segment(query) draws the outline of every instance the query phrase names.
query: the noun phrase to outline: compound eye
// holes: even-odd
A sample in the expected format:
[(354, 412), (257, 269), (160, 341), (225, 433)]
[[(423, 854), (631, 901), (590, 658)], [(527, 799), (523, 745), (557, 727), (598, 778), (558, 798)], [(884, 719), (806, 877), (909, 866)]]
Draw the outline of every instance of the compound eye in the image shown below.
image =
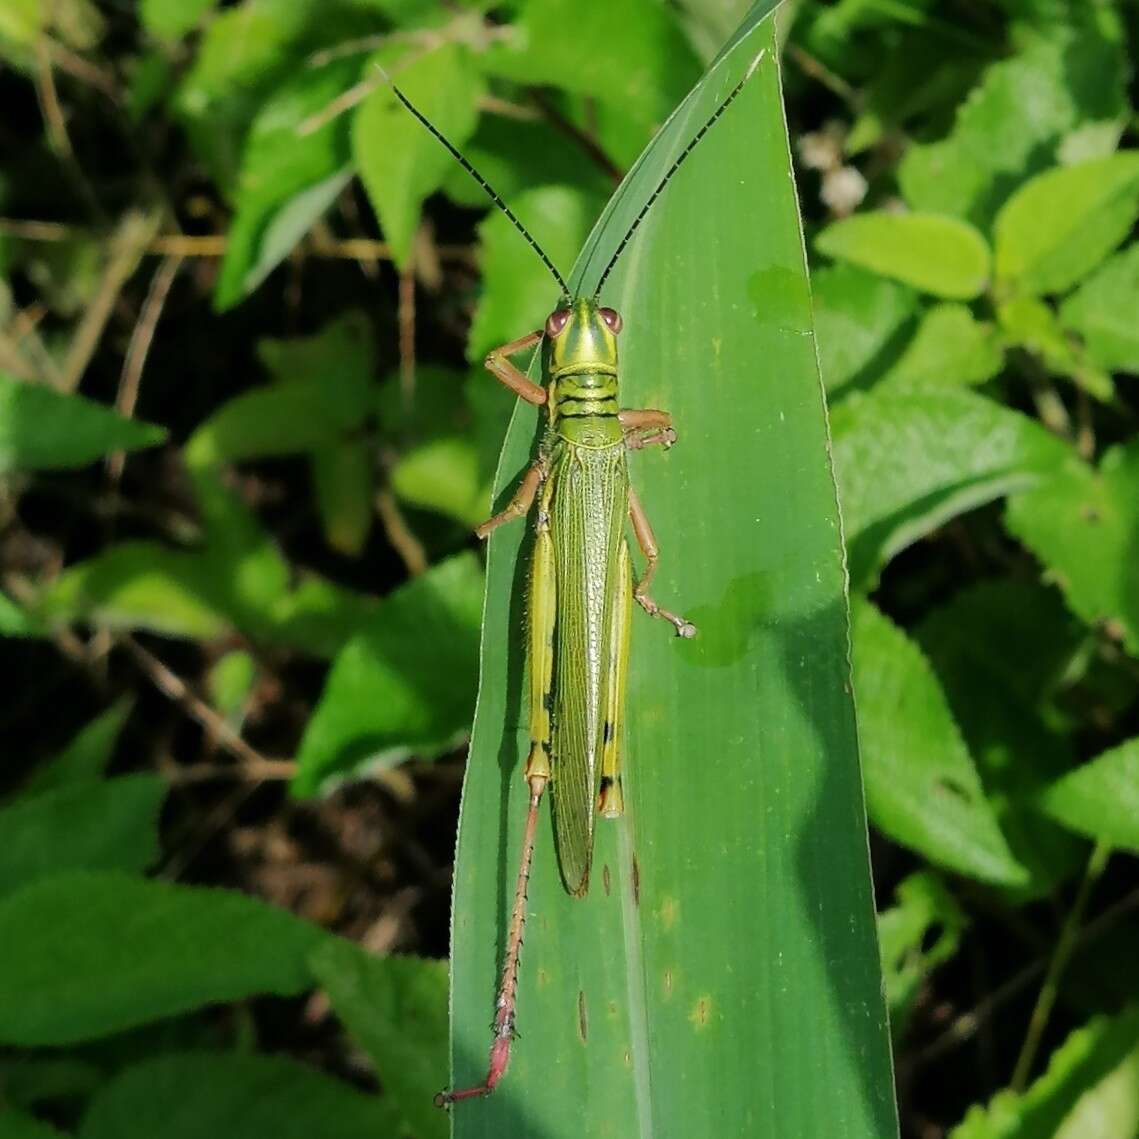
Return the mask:
[(620, 333), (623, 326), (623, 322), (619, 313), (612, 309), (607, 307), (603, 307), (599, 309), (599, 314), (605, 323), (615, 335)]
[(551, 338), (555, 337), (565, 328), (570, 316), (569, 310), (563, 309), (552, 312), (548, 317), (545, 326), (546, 335)]

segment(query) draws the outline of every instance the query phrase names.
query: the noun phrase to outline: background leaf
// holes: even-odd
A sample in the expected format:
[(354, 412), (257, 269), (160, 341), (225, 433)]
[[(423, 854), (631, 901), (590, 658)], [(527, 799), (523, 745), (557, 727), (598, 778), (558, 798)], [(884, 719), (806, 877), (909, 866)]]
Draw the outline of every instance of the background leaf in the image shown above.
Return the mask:
[[(0, 902), (0, 999), (5, 1007), (0, 1042), (33, 1046), (60, 1045), (95, 1038), (211, 1003), (267, 992), (293, 996), (311, 984), (304, 958), (325, 934), (286, 913), (236, 893), (143, 881), (119, 874), (74, 871), (23, 888)], [(271, 943), (273, 954), (262, 952)]]
[(898, 214), (881, 211), (861, 213), (831, 224), (814, 239), (817, 252), (837, 260), (849, 262), (936, 296), (952, 299), (969, 299), (978, 295), (987, 284), (990, 264), (989, 249), (982, 235), (967, 223), (936, 214)]
[(1041, 796), (1041, 804), (1048, 814), (1066, 826), (1088, 837), (1139, 852), (1139, 739), (1133, 739), (1099, 756), (1058, 779), (1045, 789)]

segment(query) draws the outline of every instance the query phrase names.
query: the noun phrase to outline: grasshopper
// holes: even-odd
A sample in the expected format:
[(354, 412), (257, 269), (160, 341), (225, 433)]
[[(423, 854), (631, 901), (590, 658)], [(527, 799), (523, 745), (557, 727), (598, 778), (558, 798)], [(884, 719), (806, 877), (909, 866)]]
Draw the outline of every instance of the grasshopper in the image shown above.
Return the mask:
[[(493, 1024), (488, 1073), (481, 1084), (437, 1094), (438, 1106), (491, 1093), (506, 1072), (515, 1031), (520, 954), (526, 921), (527, 891), (541, 800), (551, 787), (557, 854), (563, 884), (570, 896), (583, 897), (588, 889), (595, 818), (619, 818), (624, 811), (620, 764), (631, 619), (634, 603), (686, 639), (697, 634), (693, 623), (661, 606), (649, 592), (659, 560), (658, 544), (644, 509), (628, 478), (627, 451), (653, 445), (670, 448), (677, 438), (669, 413), (656, 409), (622, 409), (619, 404), (618, 338), (623, 324), (620, 313), (600, 303), (601, 290), (635, 232), (672, 177), (755, 72), (762, 52), (668, 169), (620, 241), (591, 296), (575, 295), (537, 241), (475, 168), (388, 78), (395, 96), (478, 183), (531, 246), (559, 285), (560, 300), (541, 328), (489, 352), (484, 364), (493, 376), (522, 399), (547, 411), (546, 425), (535, 457), (506, 507), (475, 529), (483, 540), (501, 525), (528, 515), (537, 502), (528, 596), (529, 752), (524, 771), (529, 791), (527, 816)], [(532, 382), (510, 359), (539, 345), (542, 383)], [(625, 525), (629, 524), (646, 563), (635, 578)]]

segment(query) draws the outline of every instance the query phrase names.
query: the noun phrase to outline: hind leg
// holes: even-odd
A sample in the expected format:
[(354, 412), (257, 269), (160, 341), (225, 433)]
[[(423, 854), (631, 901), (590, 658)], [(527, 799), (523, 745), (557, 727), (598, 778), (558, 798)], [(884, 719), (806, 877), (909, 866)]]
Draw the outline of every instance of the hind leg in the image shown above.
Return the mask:
[(631, 558), (627, 542), (622, 540), (618, 554), (607, 642), (608, 676), (602, 737), (600, 782), (597, 809), (601, 816), (611, 818), (623, 815), (623, 794), (620, 772), (620, 751), (622, 739), (633, 594)]

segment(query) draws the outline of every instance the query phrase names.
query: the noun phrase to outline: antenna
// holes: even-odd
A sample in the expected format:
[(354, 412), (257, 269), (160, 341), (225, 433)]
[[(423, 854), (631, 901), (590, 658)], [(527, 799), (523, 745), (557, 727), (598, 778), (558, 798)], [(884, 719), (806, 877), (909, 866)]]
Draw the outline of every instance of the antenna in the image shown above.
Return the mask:
[(598, 298), (605, 282), (636, 231), (671, 179), (707, 133), (741, 92), (757, 68), (765, 53), (766, 49), (759, 52), (743, 77), (720, 103), (708, 119), (688, 143), (666, 172), (630, 225), (600, 277), (594, 292), (594, 299)]
[(446, 137), (404, 94), (380, 64), (374, 63), (376, 67), (401, 103), (448, 151), (485, 192), (493, 203), (507, 218), (533, 249), (554, 278), (565, 297), (570, 295), (567, 283), (537, 241), (500, 196), (480, 173)]

